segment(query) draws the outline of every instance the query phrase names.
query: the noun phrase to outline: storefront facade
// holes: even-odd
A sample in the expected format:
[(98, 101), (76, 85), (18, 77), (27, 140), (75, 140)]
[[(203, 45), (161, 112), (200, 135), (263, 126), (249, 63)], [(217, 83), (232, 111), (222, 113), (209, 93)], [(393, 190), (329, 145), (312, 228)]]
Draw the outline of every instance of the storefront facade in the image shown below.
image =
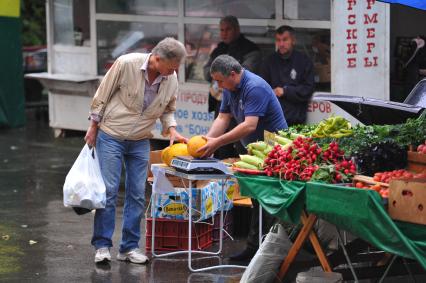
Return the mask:
[[(315, 64), (317, 90), (349, 95), (370, 96), (389, 100), (389, 73), (389, 5), (374, 1), (292, 0), (238, 0), (226, 1), (204, 0), (149, 1), (135, 0), (131, 1), (117, 0), (102, 1), (98, 0), (48, 0), (47, 7), (48, 52), (49, 56), (48, 73), (35, 76), (49, 88), (49, 106), (50, 126), (56, 129), (86, 130), (90, 101), (100, 80), (117, 57), (128, 52), (149, 52), (158, 41), (167, 36), (175, 37), (187, 46), (189, 57), (179, 70), (180, 91), (176, 115), (180, 131), (187, 136), (206, 133), (213, 120), (213, 114), (207, 112), (207, 97), (209, 85), (203, 80), (202, 69), (211, 51), (220, 40), (218, 24), (221, 17), (232, 14), (239, 18), (242, 33), (259, 45), (265, 56), (274, 50), (274, 30), (284, 24), (293, 26), (297, 32), (297, 48), (310, 56)], [(327, 102), (312, 102), (309, 108), (309, 121), (315, 121), (333, 113), (342, 114), (337, 107)], [(383, 81), (380, 87), (370, 91), (358, 92), (361, 77), (348, 85), (348, 78), (353, 80), (358, 74), (375, 81)], [(359, 16), (358, 26), (358, 38), (346, 39), (355, 34), (346, 32), (352, 26), (353, 14)], [(358, 51), (359, 66), (368, 64), (372, 66), (360, 68), (348, 67), (354, 51)], [(375, 27), (375, 40), (370, 39), (367, 29)], [(368, 12), (368, 23), (364, 24), (364, 14)], [(348, 9), (352, 2), (359, 4)], [(159, 123), (155, 133), (159, 137)], [(354, 50), (354, 44), (358, 44), (359, 48)], [(370, 58), (366, 64), (364, 57)]]

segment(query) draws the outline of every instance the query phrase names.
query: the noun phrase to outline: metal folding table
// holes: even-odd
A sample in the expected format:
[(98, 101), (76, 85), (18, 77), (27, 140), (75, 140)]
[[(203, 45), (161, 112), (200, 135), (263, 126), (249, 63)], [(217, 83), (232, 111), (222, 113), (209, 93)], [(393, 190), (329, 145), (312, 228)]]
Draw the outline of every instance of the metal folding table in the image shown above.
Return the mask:
[[(182, 251), (170, 252), (162, 254), (155, 254), (155, 217), (152, 218), (152, 227), (151, 252), (153, 256), (159, 258), (183, 254), (188, 254), (188, 267), (191, 272), (198, 272), (223, 268), (241, 268), (245, 270), (246, 266), (236, 265), (220, 265), (212, 266), (196, 269), (192, 268), (192, 254), (200, 254), (204, 255), (217, 256), (222, 252), (223, 242), (223, 218), (224, 196), (224, 187), (226, 180), (233, 176), (230, 174), (189, 174), (178, 171), (171, 167), (166, 167), (160, 164), (152, 164), (151, 167), (160, 166), (164, 167), (165, 173), (185, 179), (189, 180), (188, 191), (189, 198), (188, 225), (188, 250)], [(220, 215), (219, 248), (216, 252), (198, 251), (192, 251), (192, 226), (193, 222), (192, 215), (192, 187), (193, 181), (197, 181), (199, 180), (222, 180), (221, 193), (221, 198), (222, 200), (220, 210)], [(156, 194), (153, 189), (151, 199), (154, 204)], [(151, 212), (154, 217), (154, 205), (151, 205)]]

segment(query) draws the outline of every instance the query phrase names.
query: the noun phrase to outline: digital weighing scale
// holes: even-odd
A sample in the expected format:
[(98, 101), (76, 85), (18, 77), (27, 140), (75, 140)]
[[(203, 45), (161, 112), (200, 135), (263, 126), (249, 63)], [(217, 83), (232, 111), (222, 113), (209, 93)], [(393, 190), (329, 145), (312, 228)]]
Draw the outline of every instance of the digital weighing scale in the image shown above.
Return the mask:
[(170, 165), (179, 171), (190, 174), (229, 174), (228, 167), (222, 162), (214, 158), (197, 159), (190, 156), (178, 156), (172, 160)]

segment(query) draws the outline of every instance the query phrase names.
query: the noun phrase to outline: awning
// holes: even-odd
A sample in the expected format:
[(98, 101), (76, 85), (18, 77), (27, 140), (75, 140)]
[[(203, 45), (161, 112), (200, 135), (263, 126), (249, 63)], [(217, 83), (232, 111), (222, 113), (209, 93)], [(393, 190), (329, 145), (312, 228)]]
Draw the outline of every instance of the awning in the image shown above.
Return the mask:
[(424, 0), (379, 0), (379, 1), (392, 4), (399, 4), (408, 6), (419, 9), (426, 10), (426, 1)]
[(34, 73), (26, 74), (24, 78), (31, 78), (39, 80), (43, 86), (47, 88), (48, 90), (57, 94), (75, 95), (92, 96), (95, 92), (98, 85), (102, 78), (102, 76), (88, 75), (64, 74), (53, 74), (45, 72), (40, 73)]
[(67, 74), (53, 74), (45, 72), (40, 72), (42, 73), (30, 73), (25, 75), (24, 77), (27, 78), (32, 78), (42, 80), (64, 81), (66, 81), (78, 83), (82, 83), (84, 82), (98, 80), (102, 78), (102, 76), (85, 75)]

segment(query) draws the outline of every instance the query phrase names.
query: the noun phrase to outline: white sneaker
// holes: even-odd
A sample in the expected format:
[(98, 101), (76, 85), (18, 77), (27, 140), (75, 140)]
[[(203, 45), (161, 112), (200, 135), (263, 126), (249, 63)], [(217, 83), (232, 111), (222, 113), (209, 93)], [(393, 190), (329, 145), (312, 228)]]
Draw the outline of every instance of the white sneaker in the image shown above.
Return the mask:
[(130, 251), (125, 253), (118, 253), (117, 255), (117, 259), (121, 261), (129, 261), (133, 263), (142, 264), (148, 262), (148, 257), (144, 255), (140, 249), (134, 249)]
[(110, 253), (109, 248), (105, 247), (104, 248), (100, 248), (96, 250), (95, 259), (95, 263), (98, 263), (106, 261), (111, 261), (111, 257)]

